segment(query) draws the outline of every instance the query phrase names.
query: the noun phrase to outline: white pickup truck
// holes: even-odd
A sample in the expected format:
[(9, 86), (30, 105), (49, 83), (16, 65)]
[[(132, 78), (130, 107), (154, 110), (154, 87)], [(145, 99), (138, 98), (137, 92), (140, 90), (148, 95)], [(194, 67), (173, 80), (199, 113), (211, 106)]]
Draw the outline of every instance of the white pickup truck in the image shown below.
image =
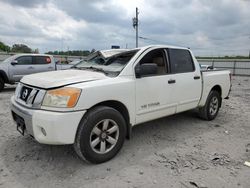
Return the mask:
[(30, 75), (24, 77), (16, 88), (15, 95), (11, 99), (12, 116), (17, 125), (17, 130), (23, 134), (30, 134), (37, 142), (45, 144), (73, 144), (78, 155), (82, 158), (94, 163), (104, 162), (114, 157), (121, 148), (126, 137), (130, 138), (132, 127), (138, 124), (192, 109), (198, 108), (202, 119), (213, 120), (217, 115), (223, 98), (228, 98), (231, 86), (230, 71), (209, 70), (201, 71), (199, 64), (189, 49), (180, 47), (155, 45), (129, 50), (123, 50), (106, 57), (101, 53), (77, 65), (74, 69)]

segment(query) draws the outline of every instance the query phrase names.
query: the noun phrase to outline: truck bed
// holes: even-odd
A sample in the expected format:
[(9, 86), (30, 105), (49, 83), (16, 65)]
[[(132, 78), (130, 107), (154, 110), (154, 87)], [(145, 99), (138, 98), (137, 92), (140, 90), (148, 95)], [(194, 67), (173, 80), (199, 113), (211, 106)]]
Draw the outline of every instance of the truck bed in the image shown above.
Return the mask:
[(201, 99), (199, 103), (199, 106), (204, 106), (205, 103), (208, 95), (212, 88), (213, 87), (219, 87), (220, 89), (222, 98), (226, 98), (229, 94), (231, 86), (230, 73), (230, 71), (228, 70), (220, 70), (214, 69), (216, 70), (203, 70), (201, 71), (202, 79), (202, 95)]

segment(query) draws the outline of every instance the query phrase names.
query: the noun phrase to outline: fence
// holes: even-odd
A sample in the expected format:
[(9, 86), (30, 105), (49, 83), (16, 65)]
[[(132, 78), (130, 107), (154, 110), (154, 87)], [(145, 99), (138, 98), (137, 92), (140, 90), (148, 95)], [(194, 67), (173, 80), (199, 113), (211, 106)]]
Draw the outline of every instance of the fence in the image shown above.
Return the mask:
[(200, 64), (203, 65), (210, 65), (218, 69), (229, 69), (233, 75), (246, 76), (250, 76), (250, 59), (197, 59)]

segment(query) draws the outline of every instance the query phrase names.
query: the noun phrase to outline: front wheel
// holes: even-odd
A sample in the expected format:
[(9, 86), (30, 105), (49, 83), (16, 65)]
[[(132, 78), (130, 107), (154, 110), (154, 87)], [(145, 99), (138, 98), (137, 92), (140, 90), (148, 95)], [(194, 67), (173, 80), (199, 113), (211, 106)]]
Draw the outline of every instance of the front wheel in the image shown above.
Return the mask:
[(200, 117), (206, 120), (211, 120), (215, 119), (218, 113), (220, 107), (221, 101), (221, 97), (220, 95), (217, 91), (213, 90), (209, 93), (205, 106), (199, 109), (199, 111)]
[(78, 129), (74, 145), (75, 150), (79, 157), (93, 163), (101, 163), (109, 160), (115, 156), (119, 151), (124, 143), (126, 132), (126, 124), (124, 119), (122, 115), (116, 110), (109, 107), (101, 106), (93, 109), (88, 112), (81, 122)]

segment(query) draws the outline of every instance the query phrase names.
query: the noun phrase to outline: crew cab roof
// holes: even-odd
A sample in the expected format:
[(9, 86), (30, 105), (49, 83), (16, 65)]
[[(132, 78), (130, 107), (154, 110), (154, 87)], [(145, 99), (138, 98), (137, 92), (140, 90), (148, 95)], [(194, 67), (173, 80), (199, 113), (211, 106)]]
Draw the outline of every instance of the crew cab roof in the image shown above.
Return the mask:
[(186, 47), (175, 46), (169, 45), (149, 45), (147, 46), (141, 47), (129, 49), (117, 49), (101, 50), (97, 51), (93, 53), (88, 56), (88, 59), (90, 59), (98, 55), (100, 55), (105, 58), (108, 58), (114, 55), (128, 51), (135, 50), (145, 50), (151, 48), (166, 48), (183, 49), (189, 49)]
[(184, 47), (171, 45), (150, 45), (146, 46), (137, 48), (134, 49), (139, 49), (139, 50), (143, 49), (146, 50), (144, 49), (155, 48), (167, 48), (180, 49), (184, 49), (189, 50), (189, 48), (188, 47)]

